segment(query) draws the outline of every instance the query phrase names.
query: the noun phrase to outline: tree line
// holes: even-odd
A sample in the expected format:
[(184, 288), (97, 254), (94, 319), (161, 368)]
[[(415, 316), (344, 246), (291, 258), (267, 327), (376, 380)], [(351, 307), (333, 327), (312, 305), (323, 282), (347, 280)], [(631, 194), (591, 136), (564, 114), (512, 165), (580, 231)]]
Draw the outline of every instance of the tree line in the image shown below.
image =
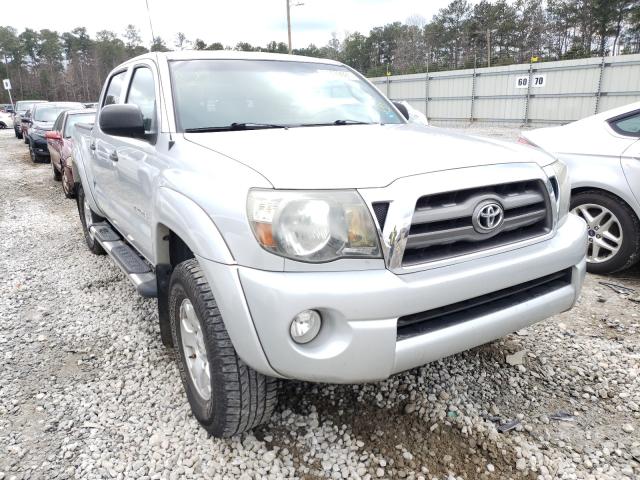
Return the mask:
[[(359, 32), (347, 33), (341, 39), (334, 33), (326, 45), (319, 47), (315, 45), (293, 49), (295, 54), (339, 60), (370, 76), (478, 67), (529, 62), (533, 56), (535, 61), (543, 61), (636, 53), (640, 53), (640, 0), (483, 0), (472, 4), (467, 0), (453, 0), (429, 21), (419, 16), (373, 28), (367, 35)], [(172, 45), (159, 37), (154, 38), (150, 48), (144, 47), (137, 26), (128, 25), (121, 35), (108, 30), (98, 31), (93, 39), (83, 26), (61, 33), (48, 29), (37, 31), (28, 28), (19, 33), (11, 26), (0, 27), (0, 75), (12, 81), (14, 99), (38, 98), (77, 101), (96, 101), (106, 75), (117, 65), (130, 58), (150, 51), (166, 51), (172, 49), (263, 51), (267, 52), (288, 53), (288, 46), (283, 42), (272, 41), (265, 46), (255, 46), (243, 41), (231, 47), (218, 42), (208, 43), (201, 39), (190, 40), (184, 33), (178, 33)], [(8, 102), (8, 94), (4, 90), (0, 92), (0, 103)]]

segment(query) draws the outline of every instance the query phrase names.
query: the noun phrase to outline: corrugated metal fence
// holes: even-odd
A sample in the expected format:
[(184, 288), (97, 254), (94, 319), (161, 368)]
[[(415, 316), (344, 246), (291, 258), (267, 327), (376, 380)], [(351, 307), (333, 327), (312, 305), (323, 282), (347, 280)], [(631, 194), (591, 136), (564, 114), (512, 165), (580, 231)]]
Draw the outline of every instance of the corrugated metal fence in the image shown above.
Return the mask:
[(427, 73), (373, 78), (372, 82), (391, 100), (405, 100), (435, 122), (497, 122), (517, 124), (546, 124), (567, 123), (615, 107), (640, 100), (640, 54), (573, 60)]

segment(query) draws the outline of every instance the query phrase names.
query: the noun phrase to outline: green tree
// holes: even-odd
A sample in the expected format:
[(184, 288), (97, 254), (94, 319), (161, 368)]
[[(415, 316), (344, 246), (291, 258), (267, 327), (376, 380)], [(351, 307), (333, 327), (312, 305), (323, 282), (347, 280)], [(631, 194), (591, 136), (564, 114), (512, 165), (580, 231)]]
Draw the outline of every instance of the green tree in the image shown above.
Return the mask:
[(165, 42), (161, 37), (157, 36), (155, 37), (154, 37), (152, 45), (150, 51), (155, 52), (165, 52), (170, 51)]

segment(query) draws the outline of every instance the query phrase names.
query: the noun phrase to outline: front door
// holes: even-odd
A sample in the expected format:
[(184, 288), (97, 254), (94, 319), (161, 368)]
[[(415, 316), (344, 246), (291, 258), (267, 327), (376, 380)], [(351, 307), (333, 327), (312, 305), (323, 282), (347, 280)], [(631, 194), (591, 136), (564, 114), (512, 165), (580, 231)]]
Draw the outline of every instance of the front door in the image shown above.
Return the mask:
[(159, 94), (156, 66), (152, 61), (143, 61), (133, 67), (128, 88), (126, 92), (124, 103), (137, 105), (141, 110), (145, 126), (145, 138), (111, 137), (115, 156), (112, 160), (114, 171), (114, 184), (111, 196), (112, 208), (120, 224), (120, 230), (131, 244), (148, 259), (152, 259), (151, 222), (152, 185), (160, 170), (156, 150), (156, 143), (159, 132), (158, 100)]

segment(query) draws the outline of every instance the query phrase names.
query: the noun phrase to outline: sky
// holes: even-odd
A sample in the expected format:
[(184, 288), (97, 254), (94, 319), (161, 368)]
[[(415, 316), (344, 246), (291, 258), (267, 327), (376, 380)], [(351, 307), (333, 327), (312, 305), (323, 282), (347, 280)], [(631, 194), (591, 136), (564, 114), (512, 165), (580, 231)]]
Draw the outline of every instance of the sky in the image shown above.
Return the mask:
[[(202, 39), (208, 44), (216, 41), (233, 47), (242, 40), (261, 47), (273, 40), (287, 43), (286, 16), (286, 0), (148, 0), (155, 35), (163, 38), (169, 47), (174, 47), (176, 33), (182, 31), (189, 40)], [(322, 46), (330, 40), (334, 31), (341, 40), (345, 33), (358, 31), (367, 34), (371, 28), (396, 21), (406, 21), (410, 16), (418, 15), (428, 20), (441, 8), (445, 7), (451, 0), (291, 0), (292, 47), (304, 47), (311, 43)], [(58, 0), (54, 2), (42, 0), (29, 0), (29, 10), (42, 13), (37, 15), (11, 14), (9, 9), (0, 19), (0, 25), (10, 25), (21, 31), (25, 28), (39, 29), (48, 28), (62, 32), (81, 26), (85, 26), (93, 37), (97, 31), (106, 29), (122, 34), (128, 23), (138, 26), (145, 45), (149, 46), (151, 39), (149, 22), (145, 0)]]

